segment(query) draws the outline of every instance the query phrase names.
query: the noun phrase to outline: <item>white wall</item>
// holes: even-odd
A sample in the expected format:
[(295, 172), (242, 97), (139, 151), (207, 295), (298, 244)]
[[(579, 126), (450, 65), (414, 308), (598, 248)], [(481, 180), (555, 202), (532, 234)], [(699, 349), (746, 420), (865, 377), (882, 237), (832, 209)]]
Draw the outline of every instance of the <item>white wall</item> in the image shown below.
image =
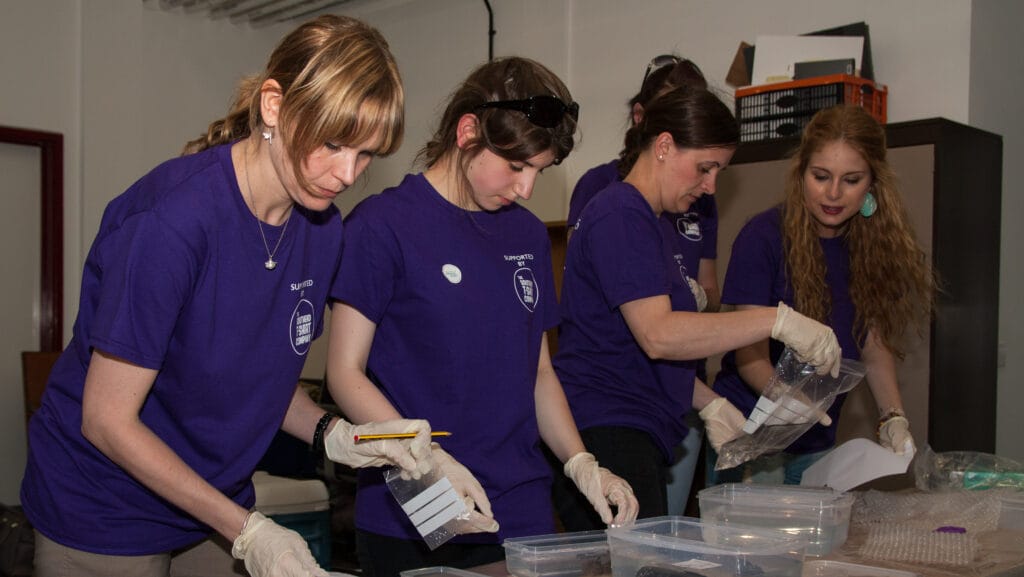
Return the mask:
[(1024, 4), (1014, 0), (974, 0), (972, 7), (969, 124), (1003, 135), (1004, 149), (1001, 224), (1002, 243), (1000, 270), (1000, 325), (1001, 365), (998, 370), (997, 453), (1024, 461), (1024, 420), (1019, 416), (1024, 403), (1024, 316), (1020, 297), (1024, 283), (1024, 263), (1020, 256), (1020, 247), (1024, 246), (1024, 227), (1020, 227), (1020, 215), (1024, 214), (1024, 189), (1016, 172), (1024, 156), (1024, 117), (1020, 112), (1020, 96), (1024, 90), (1024, 67), (1019, 58), (1024, 52), (1024, 35), (1020, 34), (1019, 24), (1024, 18)]
[[(81, 266), (107, 203), (157, 162), (178, 154), (184, 142), (204, 131), (208, 122), (225, 113), (235, 84), (241, 75), (260, 71), (272, 47), (291, 24), (256, 29), (224, 20), (213, 22), (198, 14), (168, 13), (136, 0), (14, 0), (4, 3), (4, 14), (0, 22), (0, 74), (5, 80), (0, 102), (0, 124), (63, 133), (65, 146), (65, 265), (64, 327), (66, 343), (77, 311)], [(0, 423), (0, 503), (18, 503), (17, 490), (24, 464), (24, 422), (8, 418)], [(0, 388), (0, 404), (22, 406), (20, 381)], [(5, 351), (4, 356), (17, 355), (18, 351)]]
[[(626, 121), (626, 102), (638, 89), (646, 65), (652, 56), (671, 51), (698, 61), (712, 85), (731, 95), (724, 79), (740, 41), (755, 43), (758, 34), (796, 34), (861, 21), (869, 25), (876, 80), (889, 86), (888, 118), (891, 123), (940, 116), (1004, 135), (1003, 226), (1000, 339), (1006, 347), (1006, 365), (999, 370), (997, 453), (1024, 461), (1024, 424), (1014, 415), (1024, 404), (1024, 334), (1024, 321), (1017, 296), (1024, 290), (1019, 249), (1024, 243), (1015, 221), (1024, 201), (1011, 169), (1022, 160), (1024, 127), (1016, 108), (1022, 89), (1021, 36), (1014, 26), (1021, 21), (1024, 5), (1014, 0), (865, 0), (858, 2), (807, 0), (721, 0), (715, 3), (698, 0), (570, 0), (548, 1), (492, 0), (495, 17), (495, 56), (519, 54), (536, 58), (563, 76), (581, 107), (582, 143), (562, 166), (545, 172), (543, 186), (527, 205), (545, 220), (564, 220), (571, 185), (586, 169), (618, 154)], [(415, 131), (433, 121), (433, 103), (441, 102), (475, 56), (486, 49), (486, 9), (480, 0), (431, 0), (429, 9), (407, 0), (372, 0), (340, 12), (362, 17), (380, 28), (388, 38), (404, 72), (411, 97), (407, 143), (392, 162), (405, 166), (429, 133)], [(398, 181), (392, 172), (380, 180), (380, 162), (365, 189), (374, 191)], [(351, 206), (362, 196), (350, 195), (343, 201)], [(408, 33), (412, 30), (430, 31), (425, 34)]]
[[(76, 185), (81, 157), (75, 142), (78, 136), (78, 73), (75, 55), (79, 52), (78, 7), (59, 0), (26, 1), (7, 3), (0, 24), (0, 75), (4, 80), (4, 88), (0, 95), (0, 125), (63, 133), (65, 140), (65, 181), (68, 211), (65, 215), (66, 226), (74, 226), (80, 193)], [(26, 454), (26, 444), (22, 387), (20, 377), (20, 349), (2, 351), (5, 380), (0, 390), (0, 403), (3, 407), (3, 417), (0, 421), (0, 488), (0, 503), (18, 503), (18, 491)], [(6, 219), (28, 218), (16, 209), (25, 202), (17, 199), (5, 199)], [(65, 267), (81, 267), (77, 255), (66, 255)], [(13, 257), (20, 249), (18, 244), (5, 245), (4, 254)], [(4, 295), (5, 301), (26, 302), (18, 295)], [(38, 171), (38, 155), (33, 155), (30, 170)], [(6, 183), (9, 175), (21, 171), (13, 167), (2, 175)], [(27, 349), (34, 349), (38, 344), (38, 331), (33, 331), (36, 337)], [(38, 237), (33, 236), (21, 241), (38, 245)], [(7, 276), (12, 277), (27, 273), (21, 270), (8, 272)], [(34, 287), (40, 286), (37, 280), (25, 280)], [(4, 332), (21, 333), (16, 328)]]
[[(889, 119), (894, 122), (940, 116), (1004, 134), (1004, 174), (1020, 163), (1022, 127), (1010, 99), (1020, 93), (1021, 36), (1013, 29), (1024, 9), (1013, 0), (865, 0), (850, 2), (843, 0), (643, 0), (493, 0), (496, 56), (518, 54), (543, 61), (566, 81), (581, 106), (582, 143), (563, 165), (547, 170), (529, 207), (545, 220), (563, 220), (570, 186), (585, 169), (614, 156), (620, 147), (627, 100), (635, 91), (648, 61), (655, 54), (674, 51), (698, 61), (713, 84), (729, 90), (722, 81), (740, 41), (754, 42), (758, 34), (794, 34), (864, 20), (870, 27), (876, 78), (889, 85)], [(263, 28), (206, 19), (202, 14), (160, 11), (153, 0), (9, 0), (0, 23), (0, 72), (6, 83), (0, 99), (0, 124), (61, 132), (65, 135), (65, 332), (68, 337), (76, 310), (80, 268), (106, 203), (154, 164), (177, 153), (181, 146), (226, 109), (236, 79), (261, 68), (270, 49), (292, 24)], [(399, 62), (408, 91), (408, 129), (404, 147), (392, 158), (375, 161), (368, 181), (338, 202), (345, 211), (365, 195), (397, 182), (428, 137), (447, 95), (473, 66), (487, 59), (487, 12), (482, 0), (355, 0), (334, 10), (367, 19), (386, 35)], [(1021, 405), (1022, 317), (1014, 297), (1023, 291), (1019, 260), (1020, 230), (1011, 217), (1020, 213), (1021, 198), (1009, 177), (1004, 176), (1002, 313), (1001, 339), (1007, 346), (1007, 364), (1000, 372), (999, 453), (1024, 459), (1024, 436), (1012, 413)], [(5, 470), (21, 471), (8, 460), (0, 443)]]

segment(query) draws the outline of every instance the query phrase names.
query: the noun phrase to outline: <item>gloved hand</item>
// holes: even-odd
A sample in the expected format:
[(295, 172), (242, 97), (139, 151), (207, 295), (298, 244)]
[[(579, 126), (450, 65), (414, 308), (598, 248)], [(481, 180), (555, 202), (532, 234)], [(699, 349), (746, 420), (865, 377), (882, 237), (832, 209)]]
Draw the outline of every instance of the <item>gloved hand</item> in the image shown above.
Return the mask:
[[(633, 522), (638, 514), (639, 506), (632, 489), (626, 481), (606, 469), (599, 466), (594, 456), (587, 452), (579, 452), (572, 457), (564, 464), (564, 472), (575, 484), (580, 491), (590, 502), (605, 524), (612, 525), (620, 525)], [(610, 505), (616, 505), (616, 515), (612, 515)]]
[(686, 280), (692, 293), (695, 298), (697, 305), (697, 312), (703, 312), (707, 307), (708, 301), (706, 293), (703, 287), (694, 279), (690, 277), (686, 277)]
[(489, 501), (484, 490), (478, 481), (467, 468), (457, 461), (436, 443), (431, 443), (431, 451), (434, 464), (444, 476), (448, 479), (456, 493), (462, 498), (468, 512), (464, 517), (460, 517), (458, 532), (462, 534), (475, 533), (496, 533), (500, 526), (494, 518)]
[(306, 542), (297, 532), (280, 526), (257, 511), (252, 511), (247, 518), (240, 534), (234, 541), (231, 553), (235, 559), (243, 560), (247, 571), (253, 577), (328, 577), (328, 573), (317, 564)]
[(880, 423), (878, 431), (879, 443), (884, 447), (900, 455), (904, 454), (908, 451), (915, 451), (916, 447), (909, 429), (909, 421), (903, 416), (897, 415), (888, 418)]
[[(333, 461), (356, 468), (381, 466), (393, 464), (398, 466), (415, 479), (430, 470), (430, 438), (431, 428), (427, 420), (411, 419), (399, 419), (369, 423), (357, 426), (341, 419), (325, 437), (324, 444), (327, 457)], [(416, 437), (409, 439), (390, 439), (355, 442), (355, 435), (406, 433), (417, 433)]]
[(746, 421), (746, 417), (731, 403), (723, 397), (718, 397), (705, 406), (698, 414), (704, 423), (708, 441), (717, 453), (724, 444), (740, 436), (743, 432), (743, 427)]
[(834, 377), (838, 377), (842, 358), (842, 352), (835, 334), (831, 328), (797, 312), (782, 302), (778, 302), (777, 316), (771, 332), (771, 337), (784, 343), (791, 348), (801, 362), (809, 363), (817, 367), (818, 374), (830, 374)]

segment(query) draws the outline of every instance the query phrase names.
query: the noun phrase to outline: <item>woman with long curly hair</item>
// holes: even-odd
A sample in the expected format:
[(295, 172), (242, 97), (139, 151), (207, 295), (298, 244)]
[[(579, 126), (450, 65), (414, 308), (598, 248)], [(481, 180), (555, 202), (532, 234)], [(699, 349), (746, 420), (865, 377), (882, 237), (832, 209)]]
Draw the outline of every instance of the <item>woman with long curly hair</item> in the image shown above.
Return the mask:
[[(936, 282), (929, 260), (918, 243), (904, 207), (893, 170), (887, 162), (885, 130), (861, 106), (837, 106), (818, 112), (803, 132), (801, 143), (791, 159), (783, 203), (752, 218), (736, 238), (725, 281), (722, 301), (742, 310), (785, 302), (803, 314), (830, 325), (836, 331), (845, 357), (864, 362), (867, 382), (879, 410), (878, 439), (883, 446), (901, 454), (914, 448), (897, 383), (896, 362), (905, 356), (899, 341), (906, 327), (927, 322), (934, 305)], [(781, 471), (784, 483), (799, 484), (803, 471), (834, 445), (838, 418), (844, 399), (841, 395), (828, 411), (830, 425), (818, 423), (781, 454), (763, 457), (731, 470), (714, 472), (715, 453), (709, 452), (709, 483), (748, 479), (777, 481)], [(713, 388), (748, 415), (771, 376), (784, 344), (768, 339), (726, 354)]]

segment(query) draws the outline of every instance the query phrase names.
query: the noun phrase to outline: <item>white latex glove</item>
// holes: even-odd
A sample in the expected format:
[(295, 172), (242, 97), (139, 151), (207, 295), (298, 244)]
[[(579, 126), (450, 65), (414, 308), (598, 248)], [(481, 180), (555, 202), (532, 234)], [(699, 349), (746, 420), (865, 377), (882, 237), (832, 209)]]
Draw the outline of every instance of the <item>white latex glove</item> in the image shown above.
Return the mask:
[(842, 352), (833, 330), (829, 327), (797, 312), (782, 302), (778, 302), (777, 316), (771, 332), (771, 337), (784, 343), (792, 349), (800, 361), (814, 365), (819, 374), (830, 374), (834, 377), (838, 377), (842, 358)]
[(247, 518), (240, 535), (234, 541), (231, 553), (235, 559), (243, 560), (247, 571), (253, 577), (328, 577), (328, 573), (317, 564), (306, 542), (298, 533), (277, 524), (257, 511), (252, 511)]
[(707, 308), (708, 301), (706, 293), (703, 287), (694, 279), (690, 277), (686, 277), (687, 282), (692, 293), (695, 298), (697, 305), (697, 312), (702, 312)]
[(881, 423), (878, 432), (879, 441), (880, 445), (900, 455), (904, 454), (908, 451), (915, 451), (916, 447), (909, 429), (909, 422), (904, 416), (893, 416)]
[[(356, 426), (341, 418), (335, 427), (326, 435), (324, 443), (326, 455), (330, 460), (356, 468), (382, 466), (395, 464), (415, 479), (430, 470), (431, 464), (430, 458), (431, 428), (427, 420), (411, 419), (398, 419), (379, 422), (373, 422)], [(361, 441), (355, 442), (355, 435), (388, 434), (395, 433), (416, 433), (415, 438)]]
[(731, 403), (723, 397), (719, 397), (713, 400), (698, 413), (704, 423), (708, 441), (717, 453), (724, 444), (740, 436), (743, 432), (743, 427), (747, 418)]
[[(572, 480), (583, 495), (587, 498), (601, 518), (603, 522), (609, 525), (622, 525), (635, 521), (639, 506), (632, 489), (626, 481), (604, 468), (600, 467), (594, 456), (587, 452), (580, 452), (571, 457), (564, 465), (564, 473)], [(612, 515), (610, 505), (616, 506), (616, 515)]]
[(500, 526), (494, 518), (488, 498), (483, 488), (473, 474), (464, 466), (456, 460), (436, 443), (432, 443), (432, 457), (435, 465), (451, 484), (455, 491), (465, 503), (468, 516), (461, 518), (458, 530), (459, 534), (476, 533), (496, 533)]

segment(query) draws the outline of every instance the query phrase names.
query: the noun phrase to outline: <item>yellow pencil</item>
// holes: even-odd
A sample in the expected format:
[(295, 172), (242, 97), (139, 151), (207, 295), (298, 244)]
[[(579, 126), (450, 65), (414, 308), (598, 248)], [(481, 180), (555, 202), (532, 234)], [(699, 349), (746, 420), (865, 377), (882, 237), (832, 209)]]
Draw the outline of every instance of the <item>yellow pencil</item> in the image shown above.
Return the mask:
[[(390, 434), (380, 434), (358, 435), (354, 435), (354, 441), (376, 440), (387, 439), (396, 439), (411, 438), (415, 437), (418, 433), (392, 433)], [(453, 433), (445, 431), (433, 431), (430, 435), (433, 437), (449, 436)]]

